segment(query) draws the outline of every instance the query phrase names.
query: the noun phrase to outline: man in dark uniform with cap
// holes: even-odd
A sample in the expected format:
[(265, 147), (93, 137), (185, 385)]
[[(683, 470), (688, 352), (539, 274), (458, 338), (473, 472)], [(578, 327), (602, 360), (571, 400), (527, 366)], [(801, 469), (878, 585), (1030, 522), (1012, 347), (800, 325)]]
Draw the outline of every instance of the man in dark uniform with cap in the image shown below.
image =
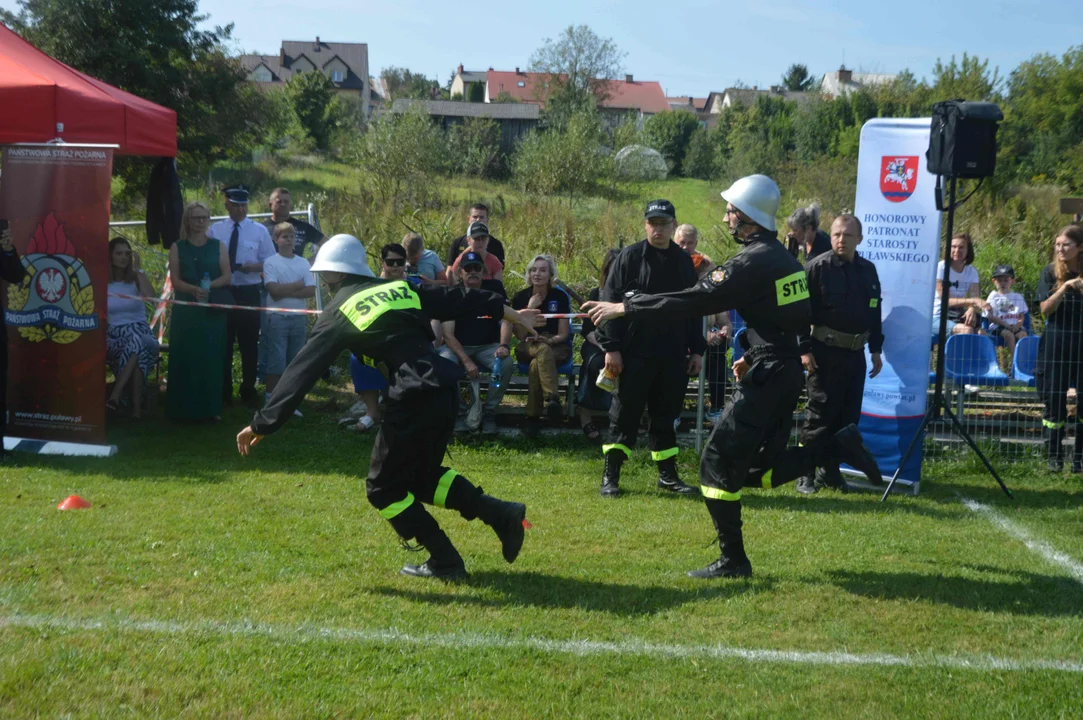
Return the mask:
[[(812, 309), (811, 331), (801, 337), (802, 363), (808, 373), (807, 385), (808, 397), (805, 420), (801, 435), (802, 444), (809, 447), (825, 442), (842, 428), (859, 422), (863, 395), (866, 367), (864, 347), (868, 343), (872, 364), (868, 377), (873, 378), (882, 370), (881, 292), (876, 266), (855, 252), (863, 238), (860, 219), (845, 213), (834, 220), (830, 231), (831, 250), (808, 261), (805, 267)], [(798, 492), (811, 494), (826, 486), (847, 490), (836, 463), (817, 468), (814, 479), (803, 475), (796, 484)]]
[[(699, 317), (676, 321), (666, 317), (617, 320), (599, 328), (596, 333), (601, 348), (606, 352), (605, 365), (609, 373), (620, 378), (610, 411), (611, 426), (609, 442), (603, 446), (605, 462), (601, 491), (603, 497), (618, 497), (621, 467), (635, 446), (639, 425), (645, 407), (649, 417), (648, 437), (652, 458), (658, 465), (658, 488), (676, 493), (691, 494), (697, 491), (679, 480), (676, 463), (678, 451), (674, 423), (679, 416), (689, 375), (698, 375), (706, 346)], [(646, 239), (624, 249), (613, 263), (601, 293), (601, 301), (616, 302), (635, 293), (662, 293), (688, 289), (696, 284), (697, 274), (691, 257), (672, 240), (676, 227), (675, 209), (668, 200), (654, 200), (647, 204), (645, 215)]]
[(582, 309), (597, 323), (626, 316), (630, 319), (699, 317), (735, 308), (748, 323), (741, 341), (746, 353), (734, 366), (738, 389), (712, 432), (700, 464), (701, 490), (719, 539), (721, 557), (706, 568), (687, 573), (694, 578), (751, 577), (751, 564), (744, 550), (741, 515), (741, 488), (754, 483), (770, 489), (795, 479), (836, 456), (871, 475), (877, 466), (852, 425), (842, 430), (830, 441), (813, 448), (787, 446), (794, 414), (804, 380), (798, 348), (798, 333), (807, 331), (812, 316), (804, 270), (777, 239), (774, 226), (780, 200), (778, 187), (768, 176), (753, 175), (739, 180), (721, 194), (727, 202), (726, 216), (734, 239), (745, 247), (721, 267), (712, 271), (693, 289), (659, 295), (632, 293), (618, 303), (586, 303)]
[(366, 487), (368, 500), (393, 527), (405, 544), (412, 539), (430, 552), (430, 558), (420, 565), (405, 565), (402, 574), (451, 580), (467, 577), (463, 559), (422, 503), (455, 510), (468, 520), (479, 518), (497, 532), (506, 562), (514, 562), (522, 546), (526, 506), (493, 498), (442, 463), (457, 415), (459, 367), (435, 353), (430, 319), (450, 320), (460, 316), (489, 314), (529, 328), (534, 321), (506, 306), (502, 297), (488, 291), (430, 286), (414, 287), (404, 280), (385, 280), (372, 277), (361, 242), (350, 235), (335, 235), (322, 246), (311, 271), (321, 274), (335, 294), (313, 329), (305, 346), (286, 370), (265, 406), (237, 436), (238, 451), (246, 456), (262, 436), (276, 431), (291, 417), (309, 389), (344, 350), (385, 363), (391, 370), (384, 422), (373, 446)]
[[(230, 218), (217, 223), (208, 230), (208, 236), (216, 239), (227, 248), (231, 270), (230, 290), (234, 305), (260, 308), (263, 304), (261, 291), (263, 262), (277, 253), (266, 227), (248, 217), (249, 191), (242, 185), (225, 189), (225, 206)], [(232, 369), (234, 340), (239, 348), (242, 368), (240, 395), (244, 402), (253, 404), (259, 400), (255, 389), (262, 312), (257, 310), (237, 309), (227, 311), (227, 337), (223, 391), (224, 399), (227, 403), (232, 401)]]

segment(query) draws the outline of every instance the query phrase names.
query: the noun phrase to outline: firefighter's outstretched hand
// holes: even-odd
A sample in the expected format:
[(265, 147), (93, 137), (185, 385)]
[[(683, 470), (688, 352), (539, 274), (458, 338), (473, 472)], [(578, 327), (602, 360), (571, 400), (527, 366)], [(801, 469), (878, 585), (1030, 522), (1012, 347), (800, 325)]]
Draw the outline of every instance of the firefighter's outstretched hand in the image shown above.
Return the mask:
[(533, 328), (540, 310), (534, 309), (527, 309), (515, 310), (509, 306), (505, 306), (504, 311), (503, 320), (521, 326), (526, 332), (528, 337), (537, 337), (537, 331)]
[(237, 446), (239, 453), (243, 456), (248, 456), (252, 448), (262, 440), (263, 436), (254, 433), (250, 426), (243, 429), (237, 436)]
[(869, 373), (869, 378), (874, 378), (881, 372), (883, 365), (881, 353), (871, 353), (872, 367)]
[(736, 380), (740, 382), (750, 367), (746, 359), (743, 357), (733, 363), (733, 374)]
[(589, 301), (581, 306), (581, 310), (589, 315), (592, 321), (596, 325), (600, 325), (605, 321), (622, 317), (625, 313), (625, 308), (623, 303), (617, 303), (598, 301)]

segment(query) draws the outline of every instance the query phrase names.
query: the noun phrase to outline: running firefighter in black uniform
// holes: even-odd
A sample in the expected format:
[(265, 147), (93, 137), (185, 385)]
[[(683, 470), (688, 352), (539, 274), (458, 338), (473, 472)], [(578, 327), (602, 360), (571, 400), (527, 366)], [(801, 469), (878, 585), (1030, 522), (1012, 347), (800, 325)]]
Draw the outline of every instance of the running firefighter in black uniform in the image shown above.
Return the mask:
[(777, 239), (775, 221), (780, 199), (776, 183), (764, 175), (743, 178), (721, 194), (727, 201), (727, 218), (735, 240), (746, 247), (720, 268), (712, 271), (692, 289), (660, 295), (635, 294), (620, 303), (587, 303), (583, 308), (597, 324), (618, 317), (699, 317), (736, 308), (749, 328), (742, 337), (745, 355), (733, 368), (738, 381), (737, 392), (710, 436), (701, 461), (701, 490), (719, 538), (721, 557), (706, 568), (690, 572), (689, 576), (703, 578), (751, 576), (752, 569), (743, 545), (740, 492), (747, 484), (775, 488), (839, 457), (860, 470), (873, 473), (876, 463), (862, 444), (855, 427), (847, 427), (819, 448), (787, 447), (797, 403), (804, 381), (798, 346), (798, 333), (806, 332), (812, 316), (804, 270)]
[(412, 286), (406, 282), (372, 278), (361, 242), (349, 235), (337, 235), (323, 245), (311, 271), (321, 274), (335, 294), (311, 332), (307, 343), (286, 370), (266, 405), (237, 437), (238, 449), (245, 456), (261, 437), (279, 430), (322, 374), (344, 350), (385, 363), (391, 372), (385, 418), (372, 451), (366, 488), (368, 500), (391, 525), (406, 545), (412, 539), (429, 551), (431, 557), (421, 565), (405, 565), (402, 574), (456, 580), (467, 576), (462, 558), (422, 503), (458, 511), (467, 520), (479, 518), (494, 529), (501, 541), (504, 558), (510, 563), (516, 559), (523, 543), (526, 506), (494, 499), (442, 463), (457, 415), (459, 367), (435, 353), (429, 319), (448, 320), (467, 315), (491, 315), (530, 327), (533, 323), (506, 306), (501, 296), (486, 291)]

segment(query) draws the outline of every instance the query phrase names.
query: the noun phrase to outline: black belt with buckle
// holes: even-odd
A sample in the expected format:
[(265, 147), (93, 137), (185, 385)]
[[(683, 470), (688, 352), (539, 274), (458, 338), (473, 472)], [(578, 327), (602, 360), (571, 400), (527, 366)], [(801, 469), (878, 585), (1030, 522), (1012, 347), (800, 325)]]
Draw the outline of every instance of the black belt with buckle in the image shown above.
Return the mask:
[(841, 332), (822, 325), (813, 326), (811, 337), (829, 346), (854, 351), (862, 350), (867, 341), (869, 336), (868, 332), (858, 334)]

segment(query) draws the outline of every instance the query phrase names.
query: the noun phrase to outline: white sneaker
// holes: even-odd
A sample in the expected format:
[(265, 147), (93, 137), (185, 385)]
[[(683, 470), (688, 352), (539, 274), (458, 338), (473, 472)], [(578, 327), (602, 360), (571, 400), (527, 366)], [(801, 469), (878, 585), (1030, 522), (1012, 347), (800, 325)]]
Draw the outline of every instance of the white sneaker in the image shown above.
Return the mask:
[(298, 410), (296, 408), (293, 412), (293, 415), (298, 418), (303, 418), (303, 414)]
[(365, 415), (358, 420), (356, 424), (349, 426), (349, 430), (357, 432), (366, 432), (372, 428), (375, 424), (375, 422), (371, 416)]
[(365, 402), (359, 400), (348, 410), (348, 414), (356, 418), (359, 418), (367, 413), (367, 406)]

